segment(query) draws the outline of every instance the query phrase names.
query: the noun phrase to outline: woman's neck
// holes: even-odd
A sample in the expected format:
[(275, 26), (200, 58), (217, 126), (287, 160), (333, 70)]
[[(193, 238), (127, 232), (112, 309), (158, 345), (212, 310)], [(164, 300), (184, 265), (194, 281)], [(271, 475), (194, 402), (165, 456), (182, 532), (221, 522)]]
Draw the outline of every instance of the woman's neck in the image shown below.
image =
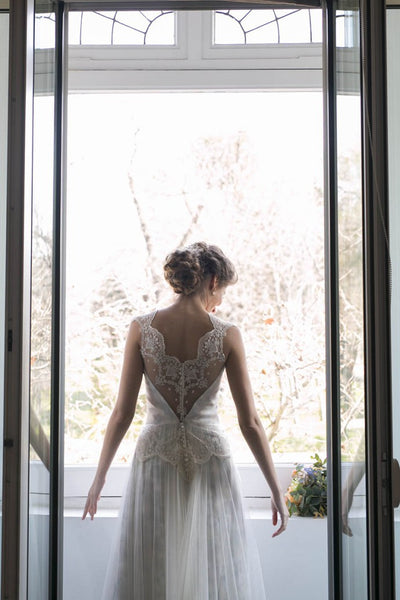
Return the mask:
[(203, 299), (199, 292), (190, 296), (186, 296), (182, 294), (178, 295), (174, 305), (180, 308), (189, 312), (207, 312), (205, 304)]

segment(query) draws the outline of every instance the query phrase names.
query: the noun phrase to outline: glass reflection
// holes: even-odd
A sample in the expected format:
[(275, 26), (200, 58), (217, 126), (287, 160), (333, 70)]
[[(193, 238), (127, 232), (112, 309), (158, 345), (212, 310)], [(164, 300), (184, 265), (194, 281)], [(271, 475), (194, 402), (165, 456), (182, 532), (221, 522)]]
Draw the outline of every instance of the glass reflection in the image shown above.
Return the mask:
[[(400, 418), (400, 380), (398, 376), (400, 365), (400, 271), (399, 267), (400, 259), (400, 204), (398, 200), (400, 191), (400, 172), (398, 166), (398, 158), (400, 150), (400, 124), (399, 113), (400, 91), (400, 65), (398, 59), (400, 48), (400, 11), (396, 8), (387, 8), (387, 82), (388, 104), (388, 144), (389, 166), (389, 184), (390, 250), (392, 265), (391, 325), (392, 363), (392, 409), (393, 431), (393, 456), (400, 461), (400, 438), (398, 426)], [(398, 558), (400, 554), (400, 506), (394, 509), (395, 560), (396, 600), (400, 600), (400, 562)]]
[(366, 500), (365, 491), (365, 457), (364, 368), (363, 318), (363, 258), (362, 233), (361, 123), (359, 24), (358, 10), (342, 11), (337, 13), (337, 164), (338, 186), (338, 243), (339, 253), (340, 377), (341, 443), (342, 456), (343, 594), (344, 600), (364, 600), (368, 597), (367, 580)]
[(36, 23), (46, 17), (47, 26), (45, 43), (38, 27), (35, 31), (34, 127), (33, 160), (32, 237), (31, 329), (30, 462), (28, 578), (28, 600), (42, 600), (48, 596), (49, 525), (50, 479), (50, 425), (51, 403), (51, 371), (52, 297), (53, 189), (54, 65), (55, 21), (54, 15), (39, 13), (36, 17)]

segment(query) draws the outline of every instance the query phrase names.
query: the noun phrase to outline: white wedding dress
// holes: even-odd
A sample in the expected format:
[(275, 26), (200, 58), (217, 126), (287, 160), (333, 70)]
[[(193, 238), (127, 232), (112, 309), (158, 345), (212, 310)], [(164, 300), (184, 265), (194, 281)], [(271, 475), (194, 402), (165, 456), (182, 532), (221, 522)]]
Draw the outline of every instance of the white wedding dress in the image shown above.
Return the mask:
[(130, 474), (119, 515), (115, 541), (106, 576), (103, 600), (266, 600), (258, 556), (245, 523), (237, 470), (230, 455), (229, 444), (220, 426), (217, 411), (217, 396), (224, 367), (223, 338), (230, 325), (210, 314), (211, 329), (199, 340), (197, 357), (183, 362), (166, 354), (164, 336), (151, 325), (156, 312), (135, 319), (141, 327), (141, 351), (144, 362), (147, 393), (147, 420), (139, 436)]

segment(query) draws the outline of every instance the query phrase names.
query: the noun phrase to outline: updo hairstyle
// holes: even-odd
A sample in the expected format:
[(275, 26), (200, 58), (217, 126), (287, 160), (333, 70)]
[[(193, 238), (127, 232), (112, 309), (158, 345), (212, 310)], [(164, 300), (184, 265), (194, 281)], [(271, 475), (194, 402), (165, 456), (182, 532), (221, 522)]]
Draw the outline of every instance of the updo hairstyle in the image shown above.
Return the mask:
[(208, 277), (215, 276), (219, 286), (226, 286), (237, 282), (237, 275), (234, 267), (231, 261), (227, 258), (219, 247), (202, 242), (198, 242), (177, 250), (167, 256), (164, 266), (164, 274), (165, 278), (177, 294), (191, 295), (199, 290), (202, 284)]

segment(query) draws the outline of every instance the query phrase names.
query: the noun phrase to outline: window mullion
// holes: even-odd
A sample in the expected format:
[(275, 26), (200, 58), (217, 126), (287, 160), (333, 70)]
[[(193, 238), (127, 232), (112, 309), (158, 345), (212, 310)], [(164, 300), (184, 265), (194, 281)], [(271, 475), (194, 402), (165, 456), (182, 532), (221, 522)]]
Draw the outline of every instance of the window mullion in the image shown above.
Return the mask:
[(186, 32), (187, 40), (187, 46), (188, 52), (187, 56), (189, 65), (193, 63), (198, 64), (202, 60), (203, 50), (203, 34), (202, 11), (188, 11), (185, 15), (187, 19), (186, 24), (187, 34)]

